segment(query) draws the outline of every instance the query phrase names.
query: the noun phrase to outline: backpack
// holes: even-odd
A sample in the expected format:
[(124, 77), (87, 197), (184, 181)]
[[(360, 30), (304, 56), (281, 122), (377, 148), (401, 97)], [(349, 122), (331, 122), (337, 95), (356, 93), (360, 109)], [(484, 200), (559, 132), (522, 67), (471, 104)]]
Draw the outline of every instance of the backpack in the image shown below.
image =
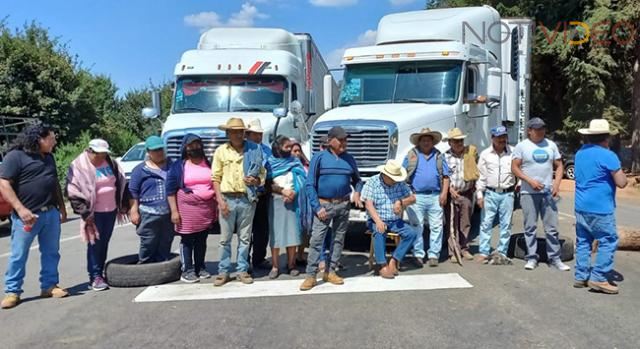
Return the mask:
[[(407, 182), (410, 183), (413, 178), (413, 176), (417, 167), (418, 161), (418, 157), (421, 153), (414, 147), (409, 152), (407, 156), (408, 163), (407, 170)], [(443, 172), (443, 157), (441, 152), (437, 149), (435, 149), (436, 153), (436, 168), (438, 173), (438, 177), (441, 184), (442, 184)], [(426, 159), (426, 156), (423, 154), (422, 156)]]

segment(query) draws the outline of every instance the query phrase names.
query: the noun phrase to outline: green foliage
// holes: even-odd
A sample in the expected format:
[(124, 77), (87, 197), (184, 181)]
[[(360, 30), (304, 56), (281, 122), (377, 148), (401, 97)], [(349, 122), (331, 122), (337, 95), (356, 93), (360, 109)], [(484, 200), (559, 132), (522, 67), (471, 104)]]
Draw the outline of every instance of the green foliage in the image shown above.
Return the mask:
[(63, 189), (64, 187), (70, 163), (87, 148), (89, 142), (92, 138), (91, 134), (87, 131), (83, 131), (75, 142), (60, 144), (57, 145), (54, 153), (59, 180)]

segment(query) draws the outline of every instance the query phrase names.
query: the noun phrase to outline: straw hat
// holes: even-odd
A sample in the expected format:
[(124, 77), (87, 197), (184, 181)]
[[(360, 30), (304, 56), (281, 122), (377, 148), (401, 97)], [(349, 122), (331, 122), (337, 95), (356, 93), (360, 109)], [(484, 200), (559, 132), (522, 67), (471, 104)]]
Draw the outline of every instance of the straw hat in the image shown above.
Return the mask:
[(448, 131), (447, 138), (449, 140), (453, 139), (454, 140), (459, 140), (464, 139), (468, 136), (464, 134), (463, 134), (461, 130), (460, 129), (456, 127), (457, 128), (453, 128)]
[(413, 145), (417, 145), (419, 141), (419, 139), (423, 136), (431, 136), (434, 140), (434, 144), (436, 144), (440, 142), (442, 138), (442, 134), (441, 133), (437, 131), (433, 131), (429, 128), (423, 128), (419, 133), (415, 133), (410, 136), (410, 140)]
[(595, 119), (590, 121), (589, 128), (583, 129), (579, 129), (579, 133), (585, 135), (609, 134), (611, 133), (609, 124), (607, 120), (603, 119)]
[(263, 133), (264, 133), (264, 129), (262, 128), (260, 119), (256, 118), (251, 120), (247, 123), (247, 127), (246, 132)]
[(385, 165), (378, 166), (378, 170), (383, 174), (389, 177), (396, 182), (400, 182), (404, 181), (407, 177), (407, 172), (405, 168), (401, 166), (401, 164), (395, 160), (388, 160)]
[(242, 119), (238, 118), (231, 118), (227, 120), (226, 124), (218, 126), (222, 130), (246, 130), (245, 124), (244, 123)]

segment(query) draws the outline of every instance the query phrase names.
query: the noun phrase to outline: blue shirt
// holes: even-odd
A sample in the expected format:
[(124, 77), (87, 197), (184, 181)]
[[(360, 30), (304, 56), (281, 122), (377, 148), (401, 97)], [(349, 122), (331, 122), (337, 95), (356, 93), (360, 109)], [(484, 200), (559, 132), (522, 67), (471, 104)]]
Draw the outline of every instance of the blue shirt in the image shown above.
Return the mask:
[[(431, 153), (427, 156), (419, 151), (418, 152), (418, 160), (416, 169), (410, 180), (413, 188), (416, 193), (427, 192), (431, 191), (434, 192), (439, 192), (441, 189), (441, 179), (437, 170), (436, 160), (438, 151), (434, 148)], [(443, 177), (449, 177), (450, 171), (447, 163), (444, 158), (444, 155), (440, 155), (443, 163), (442, 174)], [(403, 162), (403, 167), (408, 168), (408, 156), (406, 156)]]
[(152, 214), (156, 214), (160, 215), (169, 213), (170, 211), (167, 200), (166, 184), (167, 172), (171, 165), (171, 162), (168, 158), (165, 167), (159, 170), (148, 167), (144, 161), (136, 166), (132, 172), (129, 182), (129, 191), (133, 199), (139, 200), (140, 211)]
[(580, 212), (602, 214), (613, 214), (616, 207), (615, 200), (616, 187), (611, 173), (620, 170), (621, 164), (615, 153), (601, 146), (593, 144), (586, 144), (576, 153), (575, 160), (575, 210)]
[(306, 186), (307, 196), (312, 209), (316, 213), (322, 209), (318, 198), (331, 199), (345, 198), (351, 194), (351, 184), (357, 192), (361, 192), (363, 184), (359, 174), (355, 160), (352, 155), (346, 152), (337, 156), (327, 149), (314, 155), (310, 163)]
[(393, 207), (398, 200), (401, 200), (411, 195), (411, 190), (406, 182), (399, 182), (390, 186), (384, 183), (382, 175), (378, 175), (368, 179), (362, 190), (361, 200), (368, 200), (372, 201), (376, 211), (380, 217), (384, 222), (391, 222), (396, 221), (402, 218), (401, 215), (394, 214)]

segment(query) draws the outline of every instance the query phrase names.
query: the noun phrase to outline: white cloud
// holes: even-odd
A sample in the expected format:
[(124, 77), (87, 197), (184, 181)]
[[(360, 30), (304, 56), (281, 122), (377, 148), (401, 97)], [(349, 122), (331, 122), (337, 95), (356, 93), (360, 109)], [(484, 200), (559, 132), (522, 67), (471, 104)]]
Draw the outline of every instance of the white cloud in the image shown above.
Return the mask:
[(410, 4), (416, 1), (417, 0), (389, 0), (390, 4), (394, 6), (402, 6)]
[(354, 5), (358, 3), (358, 0), (311, 0), (309, 1), (312, 5), (322, 7), (339, 7), (350, 6)]
[(346, 49), (354, 47), (367, 46), (375, 44), (375, 42), (377, 31), (375, 30), (368, 30), (359, 35), (356, 40), (348, 43), (343, 46), (332, 51), (327, 55), (327, 65), (331, 68), (339, 67), (343, 56)]
[(239, 12), (231, 14), (227, 21), (223, 20), (219, 14), (212, 11), (206, 12), (202, 12), (195, 14), (184, 16), (184, 23), (188, 26), (199, 28), (201, 32), (205, 31), (210, 28), (217, 27), (250, 27), (254, 26), (255, 20), (268, 18), (268, 15), (260, 12), (255, 6), (250, 3), (246, 2), (242, 6)]

